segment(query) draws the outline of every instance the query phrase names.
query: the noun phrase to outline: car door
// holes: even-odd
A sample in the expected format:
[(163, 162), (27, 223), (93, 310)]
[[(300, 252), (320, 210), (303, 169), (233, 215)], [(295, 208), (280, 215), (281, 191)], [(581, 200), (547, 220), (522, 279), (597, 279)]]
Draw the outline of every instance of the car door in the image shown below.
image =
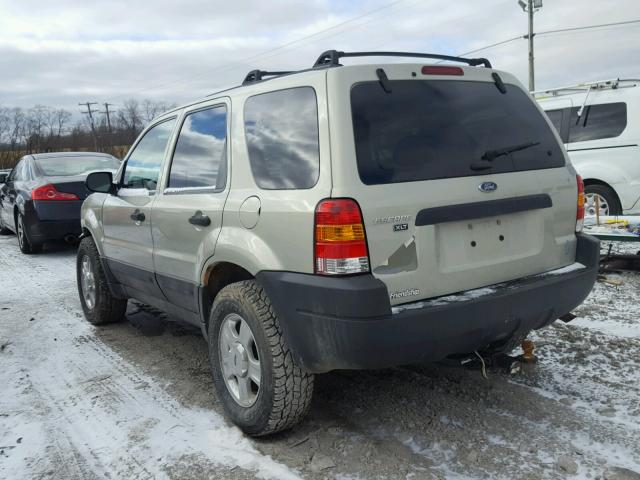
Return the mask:
[(126, 286), (131, 296), (143, 300), (145, 295), (162, 298), (162, 294), (155, 280), (153, 259), (152, 255), (153, 247), (151, 232), (151, 206), (155, 197), (162, 165), (175, 123), (175, 117), (158, 122), (144, 132), (128, 154), (118, 180), (118, 189), (116, 195), (108, 195), (103, 205), (103, 228), (104, 232), (103, 249), (110, 269), (119, 282)]
[(157, 196), (152, 209), (152, 233), (154, 245), (153, 254), (157, 280), (166, 298), (173, 304), (192, 312), (198, 312), (198, 287), (200, 283), (200, 267), (213, 252), (222, 224), (222, 214), (229, 189), (227, 178), (228, 153), (227, 149), (229, 101), (216, 101), (208, 106), (186, 112), (180, 127), (172, 154), (168, 160), (163, 183), (165, 188)]

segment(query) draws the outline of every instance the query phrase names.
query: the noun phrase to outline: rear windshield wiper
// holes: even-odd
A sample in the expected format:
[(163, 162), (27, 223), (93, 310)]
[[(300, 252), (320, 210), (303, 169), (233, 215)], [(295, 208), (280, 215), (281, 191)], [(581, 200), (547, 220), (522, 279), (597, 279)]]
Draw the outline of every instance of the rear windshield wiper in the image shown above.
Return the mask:
[(520, 144), (506, 147), (500, 149), (488, 150), (481, 156), (482, 160), (488, 161), (492, 161), (498, 157), (506, 155), (513, 152), (524, 150), (529, 148), (540, 144), (540, 141), (532, 141)]

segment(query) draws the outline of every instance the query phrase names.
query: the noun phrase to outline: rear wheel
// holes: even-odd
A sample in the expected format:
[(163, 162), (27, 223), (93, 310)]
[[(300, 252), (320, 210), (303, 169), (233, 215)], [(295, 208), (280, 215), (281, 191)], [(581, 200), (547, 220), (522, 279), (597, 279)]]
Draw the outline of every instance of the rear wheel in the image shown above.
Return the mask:
[(266, 435), (290, 428), (303, 419), (309, 408), (313, 390), (314, 376), (303, 372), (295, 363), (281, 331), (279, 323), (266, 294), (254, 280), (235, 283), (224, 288), (216, 297), (211, 313), (208, 334), (209, 354), (215, 388), (229, 417), (247, 434), (257, 436)]
[(609, 187), (605, 185), (596, 184), (593, 184), (585, 186), (585, 214), (588, 216), (596, 216), (597, 205), (599, 205), (599, 215), (618, 215), (622, 214), (622, 209), (616, 193)]
[(77, 281), (81, 304), (86, 318), (92, 325), (102, 325), (121, 321), (124, 317), (127, 305), (127, 300), (114, 297), (108, 287), (106, 277), (100, 261), (99, 254), (92, 237), (84, 237), (80, 243), (77, 254)]
[(22, 213), (18, 213), (16, 217), (16, 234), (18, 239), (19, 247), (22, 253), (29, 254), (38, 253), (42, 251), (42, 244), (32, 241), (29, 236), (24, 220)]

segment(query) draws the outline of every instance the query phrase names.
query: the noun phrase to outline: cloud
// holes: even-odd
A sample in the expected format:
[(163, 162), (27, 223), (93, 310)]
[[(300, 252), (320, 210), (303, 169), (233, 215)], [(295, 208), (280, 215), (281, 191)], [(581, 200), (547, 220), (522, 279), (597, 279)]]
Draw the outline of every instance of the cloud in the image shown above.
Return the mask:
[[(513, 0), (459, 0), (451, 3), (439, 0), (361, 1), (315, 0), (262, 2), (257, 0), (229, 1), (198, 0), (141, 2), (61, 0), (57, 2), (0, 0), (0, 72), (0, 104), (28, 107), (38, 103), (76, 110), (78, 101), (122, 102), (129, 97), (143, 97), (181, 103), (240, 82), (249, 69), (290, 69), (309, 68), (319, 53), (327, 49), (434, 51), (453, 55), (526, 33), (526, 16)], [(640, 62), (640, 26), (636, 25), (535, 38), (537, 86), (541, 88), (588, 80), (637, 75)], [(548, 0), (535, 18), (537, 31), (640, 18), (640, 3), (635, 0), (618, 0), (614, 9), (610, 2), (578, 0)], [(527, 77), (527, 41), (519, 40), (477, 54), (489, 57), (497, 68), (514, 72), (526, 85)], [(306, 41), (279, 47), (311, 34)], [(348, 22), (322, 33), (317, 33), (341, 22)], [(371, 16), (362, 14), (378, 9)]]

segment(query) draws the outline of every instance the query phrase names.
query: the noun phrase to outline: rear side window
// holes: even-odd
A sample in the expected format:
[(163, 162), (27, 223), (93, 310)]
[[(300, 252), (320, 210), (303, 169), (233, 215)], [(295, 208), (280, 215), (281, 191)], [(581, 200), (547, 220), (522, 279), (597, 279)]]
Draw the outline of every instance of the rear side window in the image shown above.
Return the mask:
[(626, 103), (621, 102), (617, 103), (590, 105), (586, 106), (583, 110), (582, 115), (578, 117), (579, 106), (571, 109), (571, 116), (569, 138), (569, 143), (618, 137), (625, 130), (627, 123), (627, 108)]
[(227, 121), (226, 107), (222, 105), (195, 112), (186, 116), (178, 138), (173, 156), (167, 193), (178, 192), (182, 189), (210, 190), (219, 191), (224, 189), (226, 182), (226, 143)]
[(127, 188), (145, 188), (149, 190), (155, 190), (157, 185), (159, 175), (167, 144), (171, 135), (175, 121), (175, 119), (171, 119), (163, 122), (151, 128), (138, 143), (130, 155), (126, 163), (122, 187)]
[[(528, 95), (516, 86), (507, 85), (507, 94), (501, 94), (493, 83), (456, 81), (399, 80), (390, 82), (391, 93), (386, 93), (378, 82), (367, 82), (354, 85), (351, 91), (351, 102), (357, 163), (361, 180), (366, 184), (380, 184), (426, 180), (559, 167), (564, 166), (564, 157), (559, 143), (545, 120)], [(508, 153), (498, 154), (506, 150), (512, 150)]]
[(316, 184), (319, 174), (318, 112), (315, 91), (310, 87), (301, 87), (263, 94), (251, 97), (246, 101), (244, 111), (245, 133), (252, 172), (257, 185), (263, 189), (310, 189)]

